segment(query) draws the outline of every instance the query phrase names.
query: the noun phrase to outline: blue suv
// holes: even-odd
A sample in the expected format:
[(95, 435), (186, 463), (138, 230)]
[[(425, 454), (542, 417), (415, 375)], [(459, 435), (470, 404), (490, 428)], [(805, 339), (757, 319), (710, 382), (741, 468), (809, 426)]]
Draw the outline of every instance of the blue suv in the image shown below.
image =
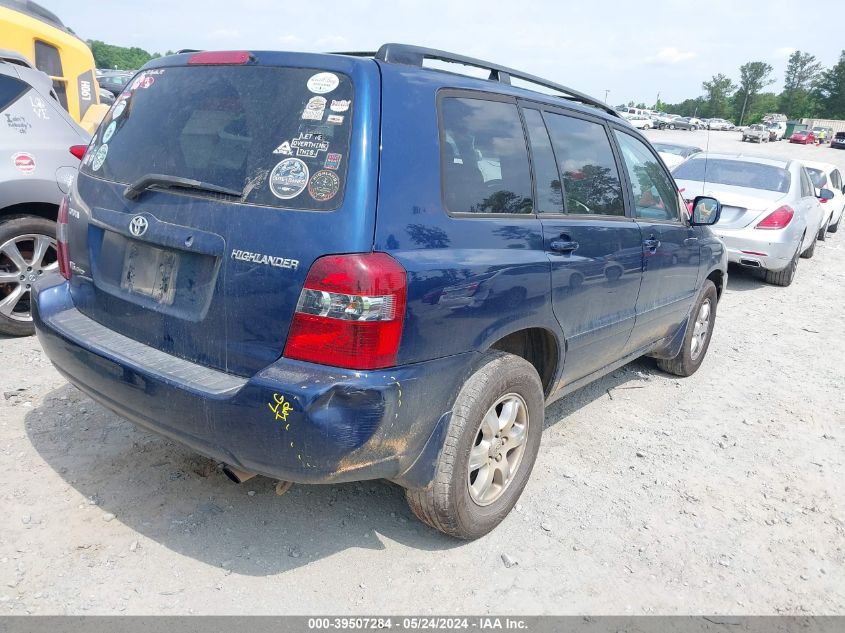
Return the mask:
[[(725, 247), (707, 228), (719, 219), (719, 202), (702, 196), (687, 206), (666, 168), (647, 141), (611, 108), (577, 91), (505, 67), (432, 49), (390, 44), (375, 53), (187, 52), (152, 61), (126, 86), (90, 144), (75, 184), (60, 209), (57, 241), (60, 272), (43, 278), (34, 291), (33, 314), (41, 344), (59, 371), (81, 390), (118, 414), (226, 464), (224, 471), (237, 482), (257, 473), (288, 482), (323, 483), (385, 478), (405, 487), (409, 504), (421, 521), (458, 538), (475, 538), (493, 529), (514, 506), (530, 475), (541, 442), (545, 404), (644, 354), (655, 358), (662, 369), (684, 376), (694, 373), (705, 356), (727, 276)], [(477, 78), (425, 66), (429, 61), (480, 68), (490, 78)]]

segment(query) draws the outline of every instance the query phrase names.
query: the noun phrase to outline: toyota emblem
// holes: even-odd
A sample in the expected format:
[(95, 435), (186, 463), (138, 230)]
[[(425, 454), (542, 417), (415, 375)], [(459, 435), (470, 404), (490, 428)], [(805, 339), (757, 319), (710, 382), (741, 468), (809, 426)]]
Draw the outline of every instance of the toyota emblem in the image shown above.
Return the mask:
[(148, 223), (147, 219), (142, 216), (135, 216), (130, 222), (129, 229), (132, 235), (140, 237), (146, 232), (148, 227)]

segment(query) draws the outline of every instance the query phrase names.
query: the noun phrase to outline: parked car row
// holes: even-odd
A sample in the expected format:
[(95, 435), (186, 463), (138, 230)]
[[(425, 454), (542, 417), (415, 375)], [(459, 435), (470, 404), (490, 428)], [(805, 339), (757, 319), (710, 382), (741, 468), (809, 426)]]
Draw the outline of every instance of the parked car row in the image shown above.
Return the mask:
[[(789, 286), (794, 279), (800, 259), (813, 257), (817, 240), (826, 240), (828, 233), (837, 233), (845, 207), (845, 186), (841, 172), (835, 165), (786, 159), (710, 153), (699, 153), (680, 164), (672, 172), (684, 196), (690, 200), (704, 192), (718, 199), (722, 206), (722, 215), (712, 229), (726, 245), (730, 262), (759, 271), (770, 284)], [(766, 137), (764, 125), (753, 131), (763, 142)]]

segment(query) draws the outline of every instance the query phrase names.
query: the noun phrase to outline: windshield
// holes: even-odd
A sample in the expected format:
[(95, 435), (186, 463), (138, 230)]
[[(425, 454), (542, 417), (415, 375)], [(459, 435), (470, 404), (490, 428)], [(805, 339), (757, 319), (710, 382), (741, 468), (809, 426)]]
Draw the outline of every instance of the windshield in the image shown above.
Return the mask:
[[(193, 66), (163, 68), (141, 72), (126, 88), (103, 121), (80, 168), (84, 174), (128, 185), (150, 174), (182, 177), (241, 192), (240, 203), (312, 210), (336, 209), (342, 199), (350, 136), (353, 88), (348, 76), (311, 69), (247, 66)], [(194, 196), (215, 196), (206, 192), (185, 189), (178, 192)]]
[(673, 175), (676, 180), (687, 180), (742, 187), (786, 193), (790, 190), (791, 177), (787, 170), (779, 167), (750, 162), (727, 159), (714, 159), (694, 158), (683, 163), (673, 171)]

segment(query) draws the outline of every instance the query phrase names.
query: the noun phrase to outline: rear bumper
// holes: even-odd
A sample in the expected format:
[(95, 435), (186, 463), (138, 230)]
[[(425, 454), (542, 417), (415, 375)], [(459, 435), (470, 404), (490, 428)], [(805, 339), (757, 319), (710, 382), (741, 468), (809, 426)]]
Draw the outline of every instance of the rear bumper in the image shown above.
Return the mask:
[(111, 410), (133, 422), (186, 445), (200, 453), (243, 470), (299, 483), (324, 483), (386, 478), (408, 485), (424, 485), (430, 478), (454, 398), (474, 359), (472, 352), (382, 371), (359, 372), (282, 359), (247, 379), (184, 361), (137, 343), (92, 321), (74, 309), (67, 284), (57, 274), (41, 279), (33, 294), (33, 315), (39, 340), (55, 367), (75, 386)]
[(719, 229), (714, 226), (714, 232), (722, 239), (727, 249), (729, 262), (751, 267), (775, 271), (783, 270), (788, 266), (795, 252), (798, 240), (797, 236), (793, 239), (791, 235), (784, 231), (766, 231), (750, 228), (735, 230)]

